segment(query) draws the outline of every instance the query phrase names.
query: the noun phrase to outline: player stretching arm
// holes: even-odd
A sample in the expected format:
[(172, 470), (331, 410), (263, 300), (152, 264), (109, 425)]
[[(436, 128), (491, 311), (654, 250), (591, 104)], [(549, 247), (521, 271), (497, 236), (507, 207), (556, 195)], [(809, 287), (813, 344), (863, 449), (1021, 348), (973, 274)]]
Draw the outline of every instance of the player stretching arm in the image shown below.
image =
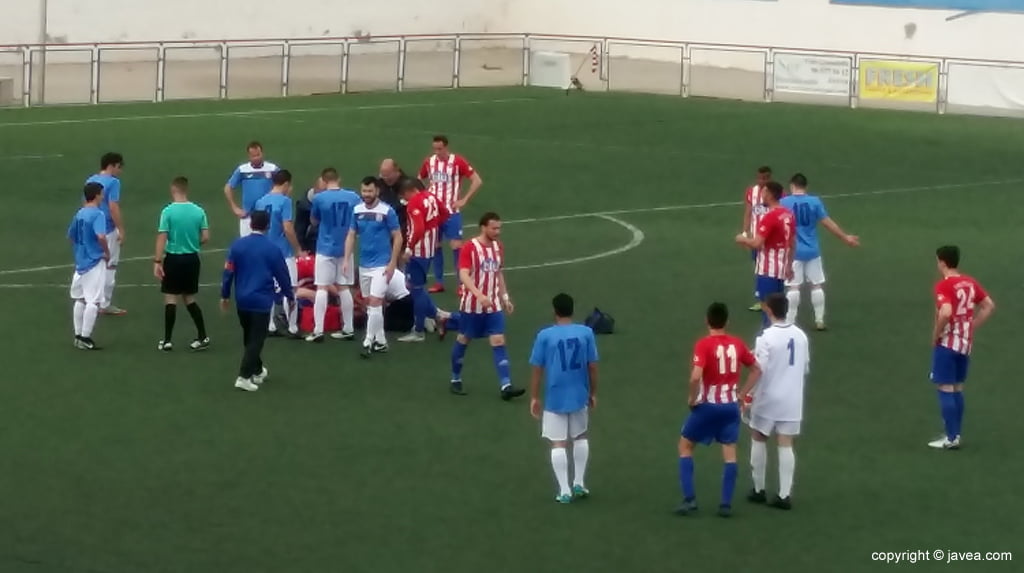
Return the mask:
[(931, 380), (937, 387), (942, 417), (944, 421), (945, 435), (928, 443), (930, 447), (938, 449), (959, 449), (964, 409), (963, 387), (965, 382), (976, 329), (987, 321), (995, 309), (995, 304), (978, 281), (959, 272), (960, 248), (949, 245), (936, 250), (937, 266), (943, 278), (935, 286), (936, 316), (931, 338), (934, 344)]

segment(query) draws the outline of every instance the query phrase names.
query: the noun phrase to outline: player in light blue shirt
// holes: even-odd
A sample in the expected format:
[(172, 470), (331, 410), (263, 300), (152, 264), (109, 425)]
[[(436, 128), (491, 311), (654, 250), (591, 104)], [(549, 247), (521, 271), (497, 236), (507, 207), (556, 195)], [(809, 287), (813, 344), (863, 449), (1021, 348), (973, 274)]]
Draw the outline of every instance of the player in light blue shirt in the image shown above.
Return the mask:
[(346, 241), (343, 268), (343, 274), (347, 274), (357, 238), (359, 242), (359, 275), (361, 292), (367, 300), (367, 331), (363, 344), (362, 357), (369, 358), (372, 352), (386, 352), (388, 348), (384, 329), (383, 306), (385, 299), (395, 300), (409, 295), (404, 275), (397, 267), (403, 244), (402, 236), (397, 216), (393, 208), (379, 199), (378, 178), (368, 175), (362, 181), (360, 191), (362, 202), (353, 208), (353, 216)]
[[(269, 228), (265, 235), (281, 252), (285, 260), (292, 284), (298, 284), (298, 275), (296, 258), (301, 250), (294, 228), (292, 203), (290, 196), (292, 185), (292, 176), (288, 170), (282, 169), (273, 173), (271, 180), (273, 184), (271, 192), (257, 200), (253, 206), (253, 211), (264, 211), (268, 213), (270, 220)], [(298, 336), (298, 316), (297, 307), (284, 298), (280, 300), (288, 320), (289, 334), (293, 337)], [(277, 328), (272, 314), (268, 329), (272, 336), (277, 334)]]
[[(264, 160), (263, 147), (258, 141), (249, 142), (247, 147), (248, 161), (235, 168), (225, 185), (224, 192), (227, 200), (233, 212), (239, 219), (239, 236), (246, 236), (251, 232), (249, 214), (254, 208), (257, 201), (271, 191), (274, 185), (272, 179), (274, 173), (278, 171), (278, 166)], [(234, 200), (234, 189), (241, 189), (241, 206)]]
[(124, 160), (120, 153), (109, 152), (104, 154), (100, 159), (101, 170), (87, 179), (85, 183), (99, 183), (103, 189), (99, 209), (104, 213), (107, 243), (109, 253), (104, 280), (104, 298), (100, 305), (100, 314), (115, 315), (123, 315), (126, 311), (112, 305), (111, 300), (116, 281), (116, 274), (120, 256), (121, 246), (125, 237), (123, 221), (120, 206), (121, 183), (119, 178), (123, 170)]
[(795, 322), (800, 301), (802, 285), (806, 282), (811, 284), (811, 298), (817, 331), (825, 330), (825, 295), (823, 289), (825, 279), (817, 231), (819, 223), (849, 246), (854, 247), (859, 246), (859, 238), (845, 233), (834, 220), (829, 217), (824, 205), (819, 197), (807, 193), (807, 179), (802, 173), (797, 173), (790, 180), (790, 194), (781, 200), (781, 205), (793, 213), (796, 224), (797, 243), (793, 261), (793, 276), (786, 284), (789, 308), (786, 320), (791, 324)]
[(311, 207), (311, 223), (317, 226), (316, 254), (314, 272), (314, 281), (317, 290), (314, 301), (314, 331), (305, 338), (309, 342), (322, 342), (324, 338), (324, 327), (330, 291), (337, 288), (342, 318), (342, 331), (330, 333), (332, 338), (347, 340), (354, 338), (354, 301), (350, 288), (354, 283), (354, 265), (348, 260), (347, 273), (341, 272), (345, 266), (345, 243), (352, 224), (354, 206), (362, 203), (360, 196), (353, 191), (340, 188), (340, 176), (335, 168), (326, 168), (320, 173), (325, 189), (314, 195)]
[[(540, 331), (535, 340), (530, 358), (532, 369), (530, 410), (533, 416), (542, 420), (542, 436), (552, 442), (551, 461), (559, 488), (556, 502), (565, 503), (590, 495), (584, 481), (589, 452), (589, 442), (587, 438), (589, 409), (596, 407), (597, 373), (598, 355), (594, 333), (589, 327), (573, 322), (574, 302), (570, 295), (561, 293), (552, 300), (556, 323)], [(573, 444), (574, 480), (570, 490), (566, 448), (570, 439)], [(542, 377), (545, 383), (543, 413), (539, 396)]]
[(98, 348), (91, 338), (104, 294), (106, 269), (103, 262), (110, 257), (107, 242), (106, 216), (100, 207), (103, 193), (103, 185), (97, 182), (89, 182), (83, 187), (84, 205), (76, 214), (68, 228), (66, 235), (72, 245), (75, 267), (70, 290), (70, 297), (74, 300), (73, 319), (75, 334), (74, 344), (77, 349), (94, 350)]

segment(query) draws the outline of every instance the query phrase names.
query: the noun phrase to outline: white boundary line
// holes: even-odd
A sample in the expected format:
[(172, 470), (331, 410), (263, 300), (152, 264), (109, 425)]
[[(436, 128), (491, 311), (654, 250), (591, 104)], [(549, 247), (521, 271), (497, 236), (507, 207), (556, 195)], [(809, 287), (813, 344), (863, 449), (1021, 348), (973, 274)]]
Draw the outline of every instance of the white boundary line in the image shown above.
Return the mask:
[(240, 117), (266, 115), (381, 110), (425, 108), (460, 105), (495, 104), (534, 101), (539, 98), (518, 97), (481, 100), (383, 104), (347, 106), (298, 108), (274, 109), (263, 109), (239, 111), (182, 113), (176, 114), (115, 116), (88, 118), (74, 118), (55, 120), (32, 121), (0, 123), (0, 128), (62, 125), (125, 121), (227, 117)]
[[(724, 207), (742, 206), (743, 202), (738, 201), (697, 204), (684, 204), (654, 207), (642, 207), (542, 217), (517, 219), (505, 221), (506, 224), (514, 224), (556, 221), (592, 217), (605, 217), (621, 215), (702, 209)], [(938, 190), (960, 189), (976, 187), (989, 187), (1024, 183), (1024, 178), (933, 185), (882, 189), (825, 195), (820, 196), (824, 199), (860, 197)], [(17, 269), (0, 270), (0, 276), (5, 276), (71, 268), (70, 263)], [(151, 259), (151, 255), (122, 258), (120, 262), (127, 262)], [(223, 252), (226, 248), (212, 248), (203, 250), (203, 254)], [(13, 288), (9, 286), (0, 284), (0, 288)], [(476, 226), (471, 224), (466, 228)]]
[(36, 160), (41, 160), (63, 158), (63, 154), (56, 153), (58, 154), (48, 154), (24, 155), (0, 156), (0, 161), (13, 161)]
[[(609, 215), (597, 214), (592, 217), (603, 219), (622, 227), (631, 233), (631, 239), (624, 245), (609, 250), (586, 256), (534, 264), (506, 267), (506, 271), (537, 269), (576, 264), (615, 256), (637, 248), (645, 239), (645, 234), (641, 229), (625, 221)], [(69, 288), (67, 284), (52, 283), (46, 284), (26, 284), (0, 284), (0, 289), (62, 288)], [(140, 283), (118, 284), (116, 288), (135, 288), (142, 287), (155, 288), (160, 285), (153, 283)], [(202, 283), (199, 287), (209, 287), (220, 286), (220, 283)], [(537, 222), (531, 220), (518, 222)], [(454, 273), (447, 273), (449, 277)]]

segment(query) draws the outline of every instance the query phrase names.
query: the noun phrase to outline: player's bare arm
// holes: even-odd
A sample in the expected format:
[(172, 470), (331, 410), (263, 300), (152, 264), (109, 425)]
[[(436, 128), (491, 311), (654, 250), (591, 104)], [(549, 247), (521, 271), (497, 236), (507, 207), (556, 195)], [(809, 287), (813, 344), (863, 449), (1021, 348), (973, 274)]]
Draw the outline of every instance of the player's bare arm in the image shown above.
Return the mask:
[(342, 265), (344, 274), (348, 274), (349, 268), (349, 261), (351, 261), (356, 239), (356, 232), (354, 229), (350, 229), (346, 237), (345, 244), (343, 263)]
[(507, 312), (511, 315), (514, 311), (514, 305), (507, 288), (503, 270), (498, 272), (497, 276), (498, 280), (498, 293), (505, 306)]
[(475, 286), (472, 275), (471, 269), (464, 268), (459, 270), (459, 278), (464, 288), (470, 292), (485, 308), (490, 308), (493, 304), (490, 298)]
[(227, 201), (232, 211), (237, 217), (241, 218), (245, 216), (245, 212), (239, 207), (234, 198), (233, 189), (230, 184), (226, 184), (224, 188), (224, 193)]
[(735, 241), (739, 244), (758, 251), (764, 245), (764, 237), (760, 235), (756, 235), (752, 237), (747, 236), (744, 232), (736, 236)]
[(153, 263), (154, 263), (153, 273), (156, 278), (162, 280), (164, 277), (163, 261), (164, 259), (167, 240), (167, 232), (158, 232), (157, 236)]
[(752, 207), (749, 202), (745, 202), (744, 206), (744, 210), (741, 234), (745, 236), (748, 234), (750, 227), (752, 215)]
[(987, 321), (995, 309), (995, 304), (991, 297), (987, 297), (979, 303), (978, 306), (977, 312), (974, 318), (974, 328), (977, 328)]
[(458, 209), (462, 209), (479, 190), (483, 183), (481, 176), (475, 171), (470, 178), (470, 187), (466, 193), (465, 196), (459, 199), (455, 203), (455, 207)]
[(125, 241), (125, 232), (120, 207), (118, 201), (110, 201), (109, 204), (110, 215), (118, 232), (118, 240), (123, 245)]
[(762, 371), (757, 361), (747, 368), (747, 377), (741, 390), (739, 396), (741, 399), (741, 404), (745, 403), (746, 396), (750, 396), (762, 376)]
[(544, 371), (542, 367), (533, 366), (531, 371), (530, 394), (530, 413), (535, 419), (540, 419), (542, 413), (539, 394)]
[(598, 374), (598, 367), (597, 362), (588, 362), (589, 388), (588, 408), (592, 409), (596, 408), (597, 402)]
[(834, 220), (829, 217), (827, 217), (821, 220), (823, 226), (847, 245), (853, 247), (859, 247), (859, 237), (845, 233), (842, 229)]
[(932, 339), (933, 343), (939, 340), (944, 330), (952, 318), (953, 310), (951, 303), (943, 303), (937, 311)]
[(403, 245), (402, 235), (400, 230), (394, 230), (391, 234), (392, 251), (390, 260), (385, 270), (385, 278), (389, 283), (402, 257)]
[(293, 253), (297, 256), (302, 250), (300, 243), (298, 242), (294, 227), (293, 221), (283, 221), (283, 230), (287, 240), (292, 248)]
[(97, 234), (97, 239), (103, 250), (103, 260), (109, 260), (110, 256), (109, 247), (107, 239), (105, 234), (101, 235)]
[(699, 366), (694, 366), (692, 369), (689, 381), (688, 400), (688, 404), (691, 408), (696, 406), (703, 372), (703, 368)]
[(200, 236), (200, 245), (204, 245), (208, 243), (210, 239), (210, 234), (209, 229), (202, 229)]

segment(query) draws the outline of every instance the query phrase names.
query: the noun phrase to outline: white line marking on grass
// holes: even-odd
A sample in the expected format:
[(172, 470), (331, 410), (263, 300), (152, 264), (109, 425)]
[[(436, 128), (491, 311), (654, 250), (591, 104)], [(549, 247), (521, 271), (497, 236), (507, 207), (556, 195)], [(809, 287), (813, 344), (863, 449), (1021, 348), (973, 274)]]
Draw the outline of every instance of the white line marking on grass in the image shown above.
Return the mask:
[[(652, 207), (641, 207), (594, 212), (509, 220), (504, 222), (509, 224), (528, 223), (567, 220), (590, 217), (606, 217), (620, 215), (703, 209), (711, 208), (740, 206), (744, 202), (738, 201), (697, 204), (686, 204)], [(824, 199), (861, 197), (938, 190), (960, 189), (975, 187), (988, 187), (1024, 183), (1024, 178), (921, 186), (883, 189), (855, 192), (822, 195)], [(0, 270), (0, 276), (64, 269), (69, 269), (74, 265), (66, 264), (59, 264), (26, 268)], [(150, 259), (151, 255), (123, 258), (121, 262), (137, 261)], [(224, 252), (225, 248), (204, 249), (203, 254), (209, 253)], [(14, 288), (6, 285), (0, 285), (0, 288)], [(470, 224), (466, 228), (474, 227), (476, 225)]]
[(239, 117), (267, 115), (332, 112), (407, 109), (465, 105), (497, 104), (519, 102), (534, 101), (538, 98), (519, 97), (521, 98), (501, 98), (497, 99), (441, 102), (419, 102), (349, 106), (273, 109), (263, 109), (239, 111), (182, 113), (174, 114), (116, 116), (89, 118), (73, 118), (65, 119), (0, 123), (0, 128), (13, 127), (45, 126), (125, 121), (227, 117)]
[(0, 161), (13, 161), (36, 160), (41, 160), (63, 158), (63, 154), (40, 154), (38, 155), (22, 155), (0, 156)]

